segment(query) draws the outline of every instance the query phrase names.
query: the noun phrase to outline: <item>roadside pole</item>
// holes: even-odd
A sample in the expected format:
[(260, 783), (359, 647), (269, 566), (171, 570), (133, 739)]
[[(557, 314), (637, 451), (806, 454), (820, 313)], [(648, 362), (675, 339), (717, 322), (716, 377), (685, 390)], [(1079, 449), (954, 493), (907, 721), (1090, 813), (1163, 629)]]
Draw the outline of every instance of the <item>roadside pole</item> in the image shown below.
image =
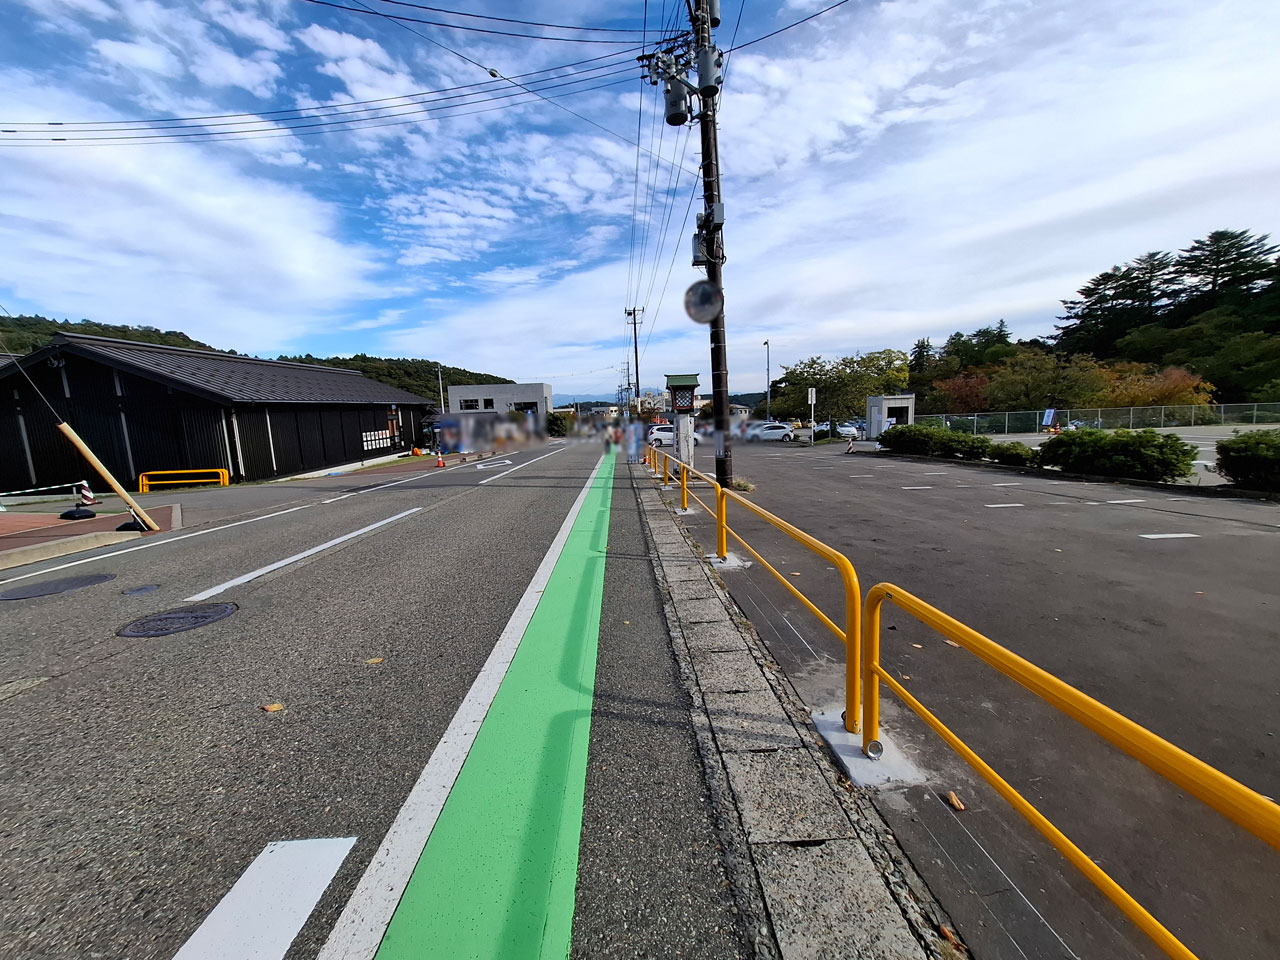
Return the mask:
[(816, 388), (810, 387), (808, 390), (808, 399), (810, 407), (809, 430), (810, 428), (810, 446), (814, 446), (814, 435), (816, 432), (816, 424), (814, 419), (816, 399)]

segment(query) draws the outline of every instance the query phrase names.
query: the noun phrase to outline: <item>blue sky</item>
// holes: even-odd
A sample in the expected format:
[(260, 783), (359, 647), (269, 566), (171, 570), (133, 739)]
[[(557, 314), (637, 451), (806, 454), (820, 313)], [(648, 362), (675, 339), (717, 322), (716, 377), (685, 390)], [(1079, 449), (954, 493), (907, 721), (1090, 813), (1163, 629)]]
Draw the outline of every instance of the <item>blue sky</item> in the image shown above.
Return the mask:
[[(0, 0), (0, 118), (5, 124), (225, 115), (218, 139), (23, 145), (0, 133), (0, 300), (10, 311), (180, 329), (217, 346), (260, 353), (416, 355), (518, 379), (550, 380), (561, 395), (611, 393), (630, 345), (623, 309), (644, 305), (642, 376), (647, 387), (664, 372), (700, 371), (709, 382), (706, 330), (685, 319), (679, 300), (690, 281), (688, 204), (699, 159), (697, 129), (652, 124), (655, 90), (641, 83), (629, 45), (554, 42), (408, 24), (474, 64), (387, 20), (295, 0)], [(1218, 227), (1280, 233), (1280, 57), (1280, 5), (1268, 0), (904, 0), (854, 3), (731, 56), (721, 108), (721, 145), (727, 218), (725, 275), (731, 390), (763, 389), (765, 338), (775, 367), (807, 357), (900, 346), (1005, 318), (1017, 336), (1048, 334), (1060, 300), (1098, 271), (1151, 249), (1174, 249)], [(466, 5), (467, 13), (623, 30), (642, 26), (644, 2), (493, 2)], [(341, 117), (365, 121), (288, 132), (282, 111), (460, 88), (424, 123), (405, 99)], [(826, 5), (805, 0), (769, 4), (745, 0), (737, 41), (758, 37)], [(468, 20), (367, 0), (383, 12), (545, 35), (496, 21)], [(594, 125), (491, 77), (482, 67), (541, 86)], [(649, 30), (678, 17), (675, 1), (649, 0)], [(725, 0), (718, 45), (728, 48), (741, 6)], [(104, 125), (67, 136), (122, 135)], [(633, 38), (634, 34), (574, 33), (583, 39)]]

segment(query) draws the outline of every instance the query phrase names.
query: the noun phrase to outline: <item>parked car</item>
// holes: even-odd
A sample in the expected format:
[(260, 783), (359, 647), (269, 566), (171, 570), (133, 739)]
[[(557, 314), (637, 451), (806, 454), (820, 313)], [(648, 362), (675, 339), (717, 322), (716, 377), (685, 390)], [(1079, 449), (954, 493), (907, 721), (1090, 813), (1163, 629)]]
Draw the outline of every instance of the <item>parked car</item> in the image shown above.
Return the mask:
[(750, 442), (759, 439), (759, 434), (761, 430), (767, 427), (785, 427), (788, 425), (774, 421), (755, 421), (747, 424), (744, 435), (746, 440)]
[(795, 434), (789, 425), (781, 423), (763, 424), (753, 435), (748, 435), (748, 441), (773, 441), (790, 442), (795, 439)]
[[(648, 433), (648, 442), (654, 446), (675, 445), (675, 429), (673, 424), (651, 426)], [(696, 431), (693, 435), (694, 446), (699, 445), (700, 441)]]
[(856, 436), (859, 428), (855, 422), (849, 421), (837, 424), (836, 431), (841, 437), (848, 438)]

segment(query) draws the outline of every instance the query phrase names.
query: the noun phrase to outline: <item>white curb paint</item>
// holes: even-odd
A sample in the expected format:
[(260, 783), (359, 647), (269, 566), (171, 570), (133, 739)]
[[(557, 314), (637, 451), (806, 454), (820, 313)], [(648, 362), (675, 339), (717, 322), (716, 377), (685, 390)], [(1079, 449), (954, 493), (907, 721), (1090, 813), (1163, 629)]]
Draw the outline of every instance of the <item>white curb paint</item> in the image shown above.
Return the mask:
[(260, 853), (175, 956), (174, 960), (282, 960), (357, 839), (351, 838), (314, 839), (271, 843)]
[(1194, 538), (1199, 538), (1199, 535), (1188, 533), (1167, 533), (1165, 534), (1151, 534), (1139, 535), (1145, 539), (1171, 539)]
[(228, 589), (247, 583), (269, 573), (302, 560), (364, 534), (420, 511), (422, 507), (415, 507), (336, 538), (325, 542), (300, 553), (265, 566), (186, 598), (183, 602), (199, 602), (222, 593)]
[(334, 927), (316, 960), (372, 960), (479, 730), (505, 676), (604, 459), (603, 455), (586, 481), (489, 656), (441, 738)]
[(482, 485), (507, 475), (510, 473), (536, 462), (561, 452), (564, 448), (563, 447), (511, 468), (498, 474), (480, 481), (479, 484)]
[(242, 525), (283, 515), (311, 507), (314, 504), (305, 504), (279, 511), (177, 536), (164, 539), (152, 539), (140, 545), (126, 548), (97, 556), (80, 559), (0, 581), (0, 585), (53, 572), (82, 564), (113, 557), (123, 554), (167, 544)]

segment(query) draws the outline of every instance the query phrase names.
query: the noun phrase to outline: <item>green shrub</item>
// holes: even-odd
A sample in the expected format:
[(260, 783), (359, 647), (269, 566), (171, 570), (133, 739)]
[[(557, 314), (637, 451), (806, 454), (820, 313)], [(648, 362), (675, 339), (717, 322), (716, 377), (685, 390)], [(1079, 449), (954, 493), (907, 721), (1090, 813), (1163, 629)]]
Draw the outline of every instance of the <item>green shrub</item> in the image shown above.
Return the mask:
[(989, 458), (1000, 464), (1015, 466), (1034, 466), (1037, 461), (1037, 452), (1022, 442), (992, 443), (988, 454)]
[(813, 440), (816, 442), (826, 439), (831, 435), (827, 429), (816, 429), (813, 434)]
[(1067, 471), (1105, 476), (1158, 481), (1168, 481), (1191, 475), (1196, 448), (1169, 434), (1162, 434), (1150, 429), (1138, 431), (1118, 430), (1111, 432), (1087, 429), (1067, 432), (1049, 439), (1040, 446), (1038, 453), (1039, 463), (1043, 466), (1055, 466)]
[(1280, 429), (1236, 433), (1233, 437), (1221, 439), (1217, 444), (1217, 472), (1234, 484), (1250, 489), (1266, 491), (1280, 491)]
[(882, 447), (898, 453), (927, 455), (933, 453), (937, 437), (947, 435), (948, 431), (920, 424), (896, 425), (884, 431), (877, 440)]
[(981, 460), (988, 456), (991, 446), (990, 440), (982, 436), (965, 435), (948, 431), (938, 431), (931, 453), (938, 456), (949, 458), (958, 457), (969, 460)]

